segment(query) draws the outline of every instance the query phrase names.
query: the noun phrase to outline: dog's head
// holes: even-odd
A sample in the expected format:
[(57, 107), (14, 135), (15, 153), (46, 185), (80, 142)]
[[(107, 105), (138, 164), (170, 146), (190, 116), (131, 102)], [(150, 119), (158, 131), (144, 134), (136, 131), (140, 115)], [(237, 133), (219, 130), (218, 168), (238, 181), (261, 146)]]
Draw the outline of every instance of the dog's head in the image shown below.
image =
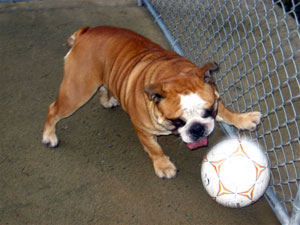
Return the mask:
[(207, 144), (207, 137), (213, 132), (215, 125), (215, 121), (218, 111), (218, 104), (219, 96), (214, 83), (210, 76), (210, 71), (214, 71), (218, 69), (217, 63), (207, 63), (204, 67), (190, 71), (186, 73), (180, 73), (179, 75), (169, 79), (164, 80), (158, 83), (148, 85), (145, 89), (145, 91), (149, 99), (154, 102), (154, 116), (159, 124), (163, 126), (167, 129), (179, 134), (184, 142), (187, 143), (189, 148), (193, 149)]

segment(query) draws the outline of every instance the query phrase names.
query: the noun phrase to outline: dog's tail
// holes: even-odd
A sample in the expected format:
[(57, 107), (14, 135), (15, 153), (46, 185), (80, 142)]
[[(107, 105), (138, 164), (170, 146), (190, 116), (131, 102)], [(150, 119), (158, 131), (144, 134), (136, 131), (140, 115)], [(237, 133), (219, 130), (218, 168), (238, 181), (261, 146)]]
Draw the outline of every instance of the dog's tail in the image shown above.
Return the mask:
[(76, 39), (80, 36), (86, 32), (91, 28), (87, 26), (85, 26), (81, 28), (75, 32), (67, 39), (66, 44), (68, 46), (72, 47)]

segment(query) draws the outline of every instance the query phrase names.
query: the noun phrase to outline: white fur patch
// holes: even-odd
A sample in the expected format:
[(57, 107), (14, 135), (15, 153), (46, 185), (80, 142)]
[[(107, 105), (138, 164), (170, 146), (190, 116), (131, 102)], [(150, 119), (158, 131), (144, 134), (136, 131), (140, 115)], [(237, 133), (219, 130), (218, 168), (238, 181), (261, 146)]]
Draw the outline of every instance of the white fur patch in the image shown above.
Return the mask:
[(69, 55), (70, 54), (72, 49), (71, 48), (65, 56), (64, 58), (66, 61), (66, 59)]
[(182, 108), (183, 116), (186, 120), (188, 120), (194, 117), (199, 117), (199, 116), (203, 110), (205, 105), (205, 101), (198, 96), (197, 94), (193, 93), (192, 94), (186, 95), (182, 95), (180, 96), (181, 100), (180, 103)]
[(192, 94), (186, 95), (182, 95), (180, 96), (181, 100), (180, 104), (181, 104), (183, 114), (182, 116), (186, 121), (186, 125), (178, 129), (178, 131), (181, 137), (184, 142), (188, 143), (192, 142), (192, 139), (190, 138), (189, 131), (190, 128), (193, 123), (199, 123), (205, 126), (206, 132), (208, 136), (213, 130), (215, 125), (214, 120), (212, 117), (202, 118), (202, 115), (205, 109), (206, 102), (199, 96), (197, 94), (193, 93)]
[(71, 44), (71, 47), (74, 43), (75, 39), (75, 35), (74, 34), (70, 36), (68, 40), (70, 46)]
[(217, 114), (216, 119), (217, 121), (222, 122), (224, 121), (222, 117), (218, 115)]

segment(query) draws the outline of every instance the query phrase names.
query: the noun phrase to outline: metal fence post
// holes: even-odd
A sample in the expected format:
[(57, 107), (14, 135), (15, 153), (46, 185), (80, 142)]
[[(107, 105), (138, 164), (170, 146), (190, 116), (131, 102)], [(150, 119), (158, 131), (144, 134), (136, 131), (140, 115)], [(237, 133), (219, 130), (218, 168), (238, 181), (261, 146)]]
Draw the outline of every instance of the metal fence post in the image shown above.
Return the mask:
[(277, 197), (274, 193), (272, 189), (273, 188), (268, 187), (265, 193), (265, 197), (269, 204), (272, 209), (280, 222), (283, 225), (289, 225), (289, 219), (288, 215), (286, 211), (283, 207), (281, 203), (279, 201)]
[(300, 187), (299, 187), (296, 198), (295, 199), (293, 203), (293, 209), (292, 214), (289, 225), (299, 225), (300, 223)]
[(155, 20), (155, 22), (159, 25), (167, 39), (171, 45), (174, 50), (180, 55), (183, 55), (183, 53), (181, 49), (177, 43), (177, 40), (175, 40), (168, 30), (164, 23), (163, 22), (160, 17), (153, 8), (151, 4), (147, 1), (143, 1), (146, 6), (150, 12), (153, 16)]

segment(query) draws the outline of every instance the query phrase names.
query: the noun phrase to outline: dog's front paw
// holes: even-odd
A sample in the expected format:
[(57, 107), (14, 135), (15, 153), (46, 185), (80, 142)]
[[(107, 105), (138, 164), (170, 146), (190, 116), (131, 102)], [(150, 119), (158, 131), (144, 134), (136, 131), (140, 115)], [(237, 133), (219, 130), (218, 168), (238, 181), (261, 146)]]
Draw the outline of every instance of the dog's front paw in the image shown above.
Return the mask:
[(155, 171), (156, 175), (161, 178), (172, 178), (176, 176), (177, 169), (176, 168), (173, 163), (169, 160), (169, 157), (165, 156), (162, 157), (157, 159), (153, 162), (153, 164)]
[(46, 133), (43, 134), (42, 143), (44, 144), (48, 147), (54, 148), (58, 146), (58, 140), (56, 134), (52, 134), (50, 135)]
[(237, 123), (237, 127), (238, 129), (247, 130), (253, 131), (256, 130), (258, 124), (260, 123), (262, 115), (260, 112), (256, 111), (254, 112), (252, 112), (240, 114), (240, 121)]

